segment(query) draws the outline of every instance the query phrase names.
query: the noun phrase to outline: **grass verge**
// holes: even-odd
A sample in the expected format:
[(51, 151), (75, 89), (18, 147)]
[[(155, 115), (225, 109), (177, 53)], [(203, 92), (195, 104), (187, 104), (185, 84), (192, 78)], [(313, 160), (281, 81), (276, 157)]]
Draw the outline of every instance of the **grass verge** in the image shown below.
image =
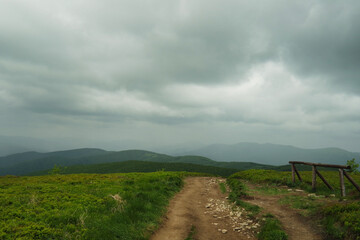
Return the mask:
[[(229, 195), (229, 199), (234, 202), (238, 205), (244, 208), (251, 213), (252, 216), (259, 214), (261, 209), (259, 206), (248, 203), (241, 200), (243, 198), (249, 197), (247, 191), (247, 189), (244, 183), (234, 175), (227, 178), (227, 183), (231, 190)], [(259, 239), (264, 240), (286, 240), (288, 235), (282, 230), (280, 222), (271, 214), (266, 214), (264, 217), (266, 218), (265, 222), (262, 226), (258, 235)]]
[(266, 218), (265, 222), (262, 226), (258, 235), (258, 239), (261, 240), (287, 240), (288, 238), (287, 234), (282, 230), (280, 222), (272, 215), (271, 214), (267, 214), (263, 216)]
[(227, 180), (227, 184), (231, 190), (229, 194), (229, 200), (233, 202), (237, 205), (241, 207), (242, 207), (248, 211), (253, 215), (255, 215), (259, 213), (261, 208), (257, 206), (243, 201), (242, 202), (241, 198), (249, 197), (246, 191), (246, 187), (239, 179), (235, 178), (228, 178)]
[(284, 194), (288, 193), (287, 189), (280, 188), (275, 184), (272, 183), (268, 184), (263, 184), (248, 192), (252, 193), (257, 192), (266, 195), (275, 195)]
[(224, 182), (219, 182), (220, 191), (224, 194), (227, 192), (226, 186)]

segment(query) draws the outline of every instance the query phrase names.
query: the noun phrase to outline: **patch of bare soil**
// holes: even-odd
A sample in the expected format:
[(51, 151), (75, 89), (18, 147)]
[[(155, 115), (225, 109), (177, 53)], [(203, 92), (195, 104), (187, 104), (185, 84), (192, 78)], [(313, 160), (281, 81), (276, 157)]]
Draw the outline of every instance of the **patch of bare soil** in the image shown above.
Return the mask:
[[(268, 195), (259, 193), (254, 191), (252, 200), (245, 200), (245, 201), (259, 206), (264, 209), (263, 212), (272, 214), (281, 222), (285, 232), (289, 235), (289, 240), (318, 240), (323, 239), (318, 228), (311, 219), (303, 216), (296, 210), (283, 205), (279, 204), (279, 199), (284, 195)], [(250, 184), (247, 185), (252, 189), (255, 187)], [(293, 193), (297, 195), (303, 194), (301, 192)]]
[(182, 240), (186, 239), (193, 225), (195, 228), (195, 234), (192, 239), (203, 240), (216, 240), (225, 239), (229, 240), (238, 239), (256, 239), (255, 235), (258, 230), (259, 224), (255, 221), (249, 219), (243, 209), (237, 208), (227, 201), (226, 194), (222, 194), (219, 188), (218, 181), (225, 181), (224, 179), (207, 177), (190, 177), (185, 180), (185, 185), (181, 192), (172, 199), (169, 206), (167, 214), (161, 227), (151, 238), (151, 240)]

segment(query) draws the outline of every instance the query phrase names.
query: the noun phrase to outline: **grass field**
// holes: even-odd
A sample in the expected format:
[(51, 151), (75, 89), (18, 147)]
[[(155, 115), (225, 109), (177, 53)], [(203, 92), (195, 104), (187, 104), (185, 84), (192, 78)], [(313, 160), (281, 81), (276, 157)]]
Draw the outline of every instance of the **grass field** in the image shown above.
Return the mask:
[[(302, 209), (306, 207), (310, 211), (314, 218), (318, 218), (323, 225), (325, 233), (326, 239), (360, 239), (360, 207), (359, 194), (352, 184), (346, 180), (345, 180), (347, 196), (345, 200), (340, 197), (339, 176), (338, 172), (334, 171), (321, 172), (325, 179), (334, 187), (334, 191), (329, 190), (322, 181), (318, 179), (316, 194), (318, 195), (322, 194), (323, 195), (336, 194), (337, 199), (326, 204), (319, 204), (314, 202), (309, 205), (308, 201), (304, 201), (297, 199), (288, 197), (283, 199), (282, 202), (290, 205), (295, 208)], [(229, 177), (227, 181), (243, 180), (257, 183), (270, 184), (286, 185), (289, 187), (294, 187), (301, 188), (312, 193), (311, 184), (312, 175), (311, 171), (301, 171), (300, 173), (303, 179), (303, 183), (299, 183), (293, 184), (291, 180), (291, 172), (282, 172), (270, 170), (246, 170), (234, 174)], [(351, 174), (351, 177), (356, 181), (354, 182), (360, 183), (360, 174)]]
[[(303, 180), (303, 183), (300, 183), (298, 179), (296, 179), (296, 184), (293, 184), (291, 178), (291, 172), (283, 172), (271, 170), (246, 170), (233, 174), (232, 177), (239, 178), (259, 183), (270, 183), (286, 185), (290, 187), (294, 187), (295, 186), (300, 187), (310, 192), (312, 191), (311, 187), (312, 179), (312, 171), (300, 171), (300, 174)], [(324, 171), (320, 173), (324, 176), (324, 177), (335, 190), (333, 191), (329, 190), (319, 177), (317, 177), (317, 188), (316, 192), (319, 194), (335, 194), (340, 197), (340, 186), (339, 173), (336, 171)], [(358, 198), (360, 195), (351, 183), (345, 178), (345, 184), (347, 195), (353, 198)], [(350, 174), (354, 181), (360, 184), (360, 174), (358, 173), (356, 174)]]
[(89, 174), (55, 175), (32, 177), (16, 177), (10, 176), (0, 177), (0, 239), (128, 239), (147, 239), (157, 227), (170, 197), (180, 189), (183, 183), (181, 179), (191, 173), (177, 172), (160, 172), (151, 173), (107, 174)]

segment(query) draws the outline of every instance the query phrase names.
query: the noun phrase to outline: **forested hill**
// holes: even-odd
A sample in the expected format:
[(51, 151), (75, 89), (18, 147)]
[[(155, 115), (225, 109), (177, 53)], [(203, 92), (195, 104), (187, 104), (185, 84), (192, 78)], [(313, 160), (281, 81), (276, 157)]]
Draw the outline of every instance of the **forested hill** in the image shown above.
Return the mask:
[(171, 171), (181, 171), (190, 172), (207, 173), (221, 176), (226, 177), (238, 171), (237, 169), (224, 168), (218, 167), (195, 164), (190, 163), (158, 162), (154, 162), (138, 161), (132, 160), (130, 161), (118, 162), (104, 163), (100, 164), (78, 165), (71, 166), (65, 167), (57, 167), (50, 169), (38, 172), (31, 173), (28, 175), (45, 175), (55, 173), (65, 174), (88, 173), (118, 173), (141, 172)]
[(205, 157), (197, 156), (179, 156), (175, 157), (143, 150), (128, 150), (116, 152), (111, 152), (99, 149), (77, 149), (75, 150), (63, 151), (47, 153), (29, 152), (2, 157), (0, 159), (0, 175), (24, 175), (32, 172), (45, 170), (53, 168), (56, 165), (63, 166), (80, 165), (97, 164), (115, 162), (122, 162), (132, 160), (151, 162), (186, 163), (241, 170), (250, 169), (276, 169), (276, 167), (269, 165), (259, 164), (248, 162), (217, 162)]

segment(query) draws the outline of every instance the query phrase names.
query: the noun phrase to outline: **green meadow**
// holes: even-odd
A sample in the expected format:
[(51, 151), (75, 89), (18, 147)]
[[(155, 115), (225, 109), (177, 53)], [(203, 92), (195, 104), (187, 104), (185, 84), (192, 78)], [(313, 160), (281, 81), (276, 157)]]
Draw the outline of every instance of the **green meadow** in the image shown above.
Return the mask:
[(200, 175), (181, 172), (164, 172), (160, 171), (153, 173), (100, 174), (49, 175), (45, 176), (22, 177), (8, 176), (0, 177), (0, 239), (130, 239), (147, 239), (157, 227), (163, 214), (164, 214), (169, 200), (183, 185), (183, 177), (191, 175)]

